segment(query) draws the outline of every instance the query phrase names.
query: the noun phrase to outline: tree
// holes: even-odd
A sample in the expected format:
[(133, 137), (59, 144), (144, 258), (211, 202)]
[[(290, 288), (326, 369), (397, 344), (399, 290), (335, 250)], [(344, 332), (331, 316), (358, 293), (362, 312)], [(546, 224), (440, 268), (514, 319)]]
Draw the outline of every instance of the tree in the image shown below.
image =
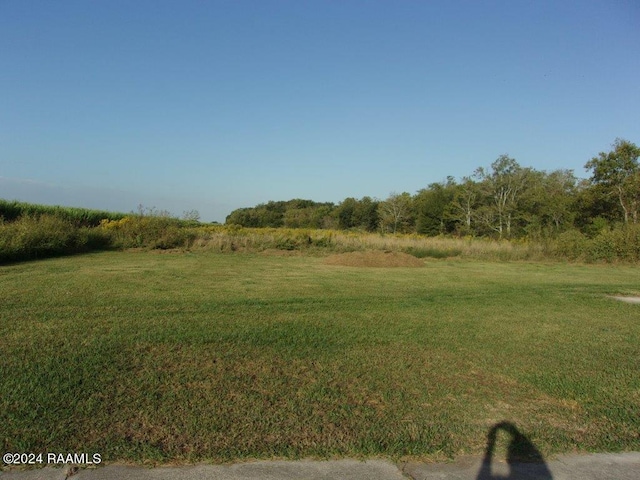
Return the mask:
[(454, 227), (454, 222), (450, 214), (451, 206), (456, 190), (456, 183), (452, 177), (448, 177), (446, 182), (429, 184), (428, 188), (420, 190), (414, 198), (414, 202), (417, 215), (416, 224), (416, 232), (421, 234), (432, 235), (444, 234), (453, 231)]
[(349, 229), (356, 226), (354, 215), (357, 205), (358, 201), (352, 197), (348, 197), (339, 204), (335, 211), (338, 223), (338, 227), (341, 229)]
[(622, 210), (625, 224), (630, 222), (638, 223), (638, 210), (640, 206), (640, 166), (638, 160), (640, 156), (640, 148), (629, 141), (617, 138), (612, 146), (613, 150), (607, 153), (603, 152), (586, 163), (585, 168), (592, 171), (591, 182), (595, 185), (603, 187), (607, 194), (615, 196)]
[(354, 228), (369, 231), (374, 231), (379, 227), (378, 201), (366, 196), (359, 200), (352, 197), (347, 198), (336, 208), (335, 213), (338, 223), (339, 228), (344, 229), (349, 229)]
[(183, 211), (182, 219), (186, 221), (191, 222), (196, 224), (199, 223), (200, 219), (200, 215), (198, 211), (199, 210), (192, 209), (194, 210)]
[(391, 193), (387, 199), (379, 204), (381, 227), (383, 231), (391, 230), (393, 233), (397, 233), (398, 229), (408, 217), (412, 200), (410, 194), (406, 192), (401, 193), (403, 194)]
[(290, 208), (285, 211), (283, 219), (283, 226), (289, 228), (317, 228), (313, 223), (313, 215), (314, 209), (310, 206), (305, 208)]
[(480, 195), (478, 184), (469, 177), (464, 177), (462, 183), (457, 186), (451, 205), (451, 213), (453, 218), (463, 225), (460, 229), (461, 233), (468, 235), (472, 233), (472, 222), (477, 208)]
[(367, 231), (374, 231), (378, 228), (379, 222), (379, 215), (378, 210), (379, 202), (367, 196), (365, 196), (356, 203), (353, 213), (354, 224), (359, 228), (361, 228)]
[(614, 223), (622, 218), (620, 207), (616, 197), (608, 190), (601, 185), (595, 184), (590, 179), (583, 179), (577, 184), (573, 208), (573, 212), (575, 216), (575, 224), (582, 232), (592, 236), (598, 234), (602, 229), (605, 224), (609, 225)]
[(488, 203), (480, 212), (481, 218), (487, 226), (498, 232), (501, 239), (506, 229), (506, 236), (510, 238), (512, 231), (512, 226), (517, 207), (519, 196), (525, 185), (528, 169), (523, 169), (515, 160), (506, 155), (501, 155), (491, 166), (491, 173), (481, 167), (475, 171), (475, 176), (481, 180), (485, 195), (490, 199)]
[(521, 192), (518, 202), (517, 217), (527, 236), (554, 236), (573, 225), (575, 217), (575, 194), (577, 181), (571, 170), (556, 170), (549, 173), (528, 168), (525, 185)]
[(559, 233), (563, 227), (572, 225), (575, 217), (574, 207), (577, 184), (577, 180), (572, 170), (565, 170), (562, 169), (551, 172), (543, 177), (543, 197), (544, 201), (541, 213), (552, 226), (555, 232)]

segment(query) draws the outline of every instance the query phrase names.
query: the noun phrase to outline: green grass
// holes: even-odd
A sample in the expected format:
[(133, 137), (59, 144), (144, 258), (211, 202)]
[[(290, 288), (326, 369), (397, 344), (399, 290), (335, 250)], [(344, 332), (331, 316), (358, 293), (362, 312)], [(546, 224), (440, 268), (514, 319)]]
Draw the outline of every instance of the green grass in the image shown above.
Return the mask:
[(363, 456), (439, 458), (466, 453), (482, 453), (488, 428), (502, 420), (512, 421), (546, 455), (562, 452), (640, 450), (640, 306), (616, 302), (605, 295), (639, 293), (640, 271), (632, 266), (513, 263), (484, 263), (467, 260), (426, 260), (426, 268), (366, 269), (323, 265), (322, 258), (241, 254), (107, 252), (0, 267), (0, 440), (4, 452), (97, 452), (106, 461), (225, 461), (249, 458)]

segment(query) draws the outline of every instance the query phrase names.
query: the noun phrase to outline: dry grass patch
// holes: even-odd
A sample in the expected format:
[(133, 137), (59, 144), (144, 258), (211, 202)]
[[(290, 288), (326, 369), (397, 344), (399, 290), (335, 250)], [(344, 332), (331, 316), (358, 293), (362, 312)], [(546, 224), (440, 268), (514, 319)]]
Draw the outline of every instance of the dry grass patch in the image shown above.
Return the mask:
[(335, 265), (357, 267), (424, 267), (425, 261), (408, 254), (400, 252), (384, 251), (368, 251), (366, 252), (353, 252), (331, 255), (325, 259), (325, 263), (329, 265)]

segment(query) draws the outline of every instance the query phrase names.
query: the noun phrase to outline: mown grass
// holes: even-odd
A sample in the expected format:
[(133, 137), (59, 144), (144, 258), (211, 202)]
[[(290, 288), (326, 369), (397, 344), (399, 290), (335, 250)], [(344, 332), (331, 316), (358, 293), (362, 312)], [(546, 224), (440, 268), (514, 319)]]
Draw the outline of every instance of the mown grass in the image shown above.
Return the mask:
[(104, 252), (1, 267), (0, 272), (0, 435), (3, 451), (76, 451), (101, 453), (105, 461), (171, 462), (286, 457), (374, 456), (435, 458), (482, 452), (487, 430), (498, 421), (511, 420), (543, 452), (640, 450), (640, 306), (615, 302), (606, 295), (639, 293), (640, 271), (630, 266), (505, 263), (429, 259), (424, 269), (355, 268), (324, 265), (322, 258), (250, 254), (216, 255), (201, 253)]

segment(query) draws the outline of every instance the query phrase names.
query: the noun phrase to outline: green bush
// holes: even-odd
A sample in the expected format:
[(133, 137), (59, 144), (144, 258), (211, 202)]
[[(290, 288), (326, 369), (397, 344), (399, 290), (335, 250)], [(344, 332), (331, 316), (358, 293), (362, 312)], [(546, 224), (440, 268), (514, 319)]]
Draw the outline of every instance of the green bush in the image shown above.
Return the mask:
[(196, 235), (187, 228), (182, 226), (180, 221), (174, 218), (166, 216), (154, 216), (132, 215), (113, 221), (102, 221), (100, 228), (110, 238), (112, 245), (118, 248), (152, 248), (165, 249), (187, 247), (194, 241)]
[(640, 225), (619, 225), (612, 229), (605, 227), (596, 235), (590, 238), (576, 230), (571, 230), (563, 233), (558, 237), (556, 245), (556, 255), (571, 260), (585, 260), (589, 262), (614, 262), (618, 261), (635, 262), (640, 261)]
[(299, 239), (293, 238), (288, 236), (284, 236), (276, 239), (275, 247), (280, 250), (285, 250), (289, 251), (298, 250), (302, 247)]
[(160, 236), (150, 243), (150, 248), (161, 249), (186, 248), (190, 247), (196, 237), (195, 233), (187, 229), (174, 226), (170, 226), (160, 233)]
[(618, 248), (619, 246), (614, 232), (605, 229), (592, 239), (589, 246), (587, 254), (587, 260), (594, 262), (602, 261), (611, 262), (617, 259), (618, 255)]
[(84, 227), (77, 230), (77, 235), (79, 239), (79, 244), (83, 246), (85, 250), (103, 250), (111, 248), (111, 240), (108, 234), (99, 228)]
[(331, 237), (326, 236), (322, 236), (320, 237), (312, 238), (312, 245), (316, 247), (323, 248), (329, 248), (334, 246), (334, 243)]
[(602, 217), (598, 216), (591, 219), (589, 223), (583, 227), (583, 231), (589, 238), (593, 238), (599, 235), (602, 231), (610, 228), (610, 224), (608, 220)]
[(578, 230), (568, 230), (558, 236), (557, 241), (556, 252), (558, 256), (571, 260), (575, 260), (586, 257), (590, 240)]
[(42, 215), (54, 216), (69, 222), (78, 227), (95, 227), (104, 219), (118, 220), (126, 215), (121, 213), (80, 208), (56, 206), (34, 204), (16, 201), (11, 201), (0, 199), (0, 217), (12, 222), (24, 217), (38, 217)]
[(623, 248), (621, 255), (623, 259), (636, 262), (640, 260), (640, 224), (635, 224), (629, 225), (622, 229), (621, 234), (623, 238), (622, 242)]
[(634, 224), (616, 226), (613, 230), (603, 230), (594, 240), (593, 256), (595, 260), (616, 261), (629, 261), (634, 262), (640, 260), (640, 225)]
[(90, 243), (96, 244), (99, 240), (87, 232), (74, 227), (71, 223), (56, 216), (46, 214), (38, 216), (24, 216), (13, 222), (1, 222), (0, 227), (0, 261), (14, 261), (38, 258), (78, 252), (89, 248)]
[(128, 217), (118, 220), (104, 220), (100, 227), (79, 227), (71, 221), (49, 214), (40, 214), (31, 216), (23, 216), (10, 223), (0, 219), (0, 262), (27, 260), (67, 254), (106, 249), (114, 247), (121, 248), (140, 247), (164, 249), (189, 247), (197, 236), (193, 230), (181, 226), (176, 219), (161, 217)]

